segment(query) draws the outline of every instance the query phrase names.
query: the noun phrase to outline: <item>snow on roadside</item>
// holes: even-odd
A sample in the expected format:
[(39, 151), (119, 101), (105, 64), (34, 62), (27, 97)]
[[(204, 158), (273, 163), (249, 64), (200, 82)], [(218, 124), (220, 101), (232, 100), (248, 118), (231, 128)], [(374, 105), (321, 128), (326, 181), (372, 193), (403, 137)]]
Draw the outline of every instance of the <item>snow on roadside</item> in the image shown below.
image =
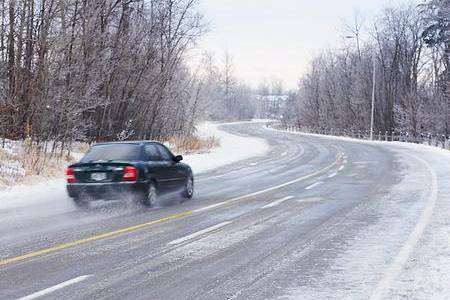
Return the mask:
[[(450, 151), (430, 146), (423, 145), (398, 143), (397, 152), (407, 160), (409, 155), (404, 155), (405, 152), (421, 159), (429, 166), (435, 174), (437, 181), (436, 191), (437, 195), (436, 201), (429, 220), (419, 241), (406, 262), (402, 272), (387, 293), (387, 298), (405, 298), (426, 299), (447, 299), (450, 294), (450, 220), (449, 216), (450, 208)], [(421, 186), (429, 184), (430, 175), (431, 174), (425, 173), (428, 178), (418, 184)]]
[[(252, 157), (263, 155), (268, 151), (269, 147), (265, 140), (257, 138), (242, 137), (225, 132), (219, 129), (220, 125), (225, 125), (206, 122), (199, 125), (197, 134), (201, 137), (209, 137), (214, 136), (220, 140), (220, 146), (206, 153), (185, 155), (183, 161), (191, 166), (195, 174), (201, 173), (242, 160)], [(64, 179), (62, 178), (50, 179), (34, 184), (28, 185), (20, 185), (4, 190), (0, 190), (0, 204), (2, 208), (7, 207), (15, 207), (27, 205), (31, 202), (46, 202), (44, 201), (54, 202), (54, 197), (66, 197)], [(24, 197), (28, 201), (18, 201), (16, 200)]]
[(26, 172), (22, 164), (18, 161), (13, 158), (21, 149), (21, 145), (19, 143), (9, 140), (1, 140), (2, 145), (0, 148), (0, 190), (3, 184), (7, 184), (5, 185), (13, 184), (16, 179), (24, 177)]
[(215, 148), (207, 153), (186, 155), (183, 161), (191, 166), (195, 174), (202, 173), (226, 165), (253, 157), (263, 155), (268, 151), (269, 147), (265, 140), (257, 138), (242, 137), (228, 133), (219, 129), (220, 125), (231, 124), (237, 124), (235, 123), (230, 123), (216, 124), (205, 122), (197, 127), (198, 132), (197, 133), (200, 137), (205, 138), (213, 136), (219, 139), (220, 147)]

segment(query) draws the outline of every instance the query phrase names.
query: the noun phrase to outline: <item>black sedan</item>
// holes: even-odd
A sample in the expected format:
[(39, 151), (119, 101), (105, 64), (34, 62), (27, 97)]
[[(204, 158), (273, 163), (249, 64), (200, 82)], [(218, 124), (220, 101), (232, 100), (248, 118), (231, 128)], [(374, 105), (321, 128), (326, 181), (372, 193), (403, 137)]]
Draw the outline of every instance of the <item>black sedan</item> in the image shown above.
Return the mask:
[(119, 142), (101, 143), (94, 145), (80, 161), (68, 167), (66, 173), (68, 194), (78, 206), (86, 206), (91, 200), (106, 200), (119, 199), (129, 194), (146, 206), (152, 205), (159, 194), (179, 191), (184, 199), (192, 198), (194, 191), (194, 180), (192, 170), (188, 165), (181, 163), (182, 155), (174, 156), (163, 144), (151, 141), (140, 141), (138, 142)]

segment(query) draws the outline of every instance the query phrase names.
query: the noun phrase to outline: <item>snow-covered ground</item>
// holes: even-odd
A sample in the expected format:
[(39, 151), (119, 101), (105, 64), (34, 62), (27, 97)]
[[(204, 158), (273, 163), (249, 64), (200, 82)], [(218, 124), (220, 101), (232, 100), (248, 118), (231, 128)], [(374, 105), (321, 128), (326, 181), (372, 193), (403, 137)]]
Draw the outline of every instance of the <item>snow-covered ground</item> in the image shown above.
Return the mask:
[(19, 147), (18, 143), (9, 140), (2, 141), (3, 145), (0, 149), (0, 176), (4, 176), (0, 180), (0, 189), (3, 183), (8, 185), (13, 183), (16, 178), (20, 178), (25, 176), (25, 170), (22, 165), (19, 161), (13, 159), (15, 153), (19, 153)]
[(219, 139), (220, 147), (215, 148), (207, 153), (186, 155), (183, 161), (190, 165), (196, 174), (208, 171), (229, 164), (256, 156), (262, 156), (268, 151), (269, 147), (265, 140), (257, 138), (242, 137), (225, 132), (220, 130), (218, 127), (225, 124), (215, 124), (206, 122), (197, 127), (197, 134), (201, 137), (205, 138), (213, 136)]
[[(197, 134), (201, 137), (209, 137), (213, 136), (219, 139), (220, 146), (206, 153), (185, 155), (183, 161), (191, 166), (195, 174), (201, 173), (252, 157), (263, 155), (268, 151), (269, 147), (265, 140), (257, 138), (253, 138), (243, 137), (227, 133), (219, 129), (221, 124), (215, 124), (206, 122), (199, 125)], [(13, 207), (25, 205), (31, 201), (35, 201), (40, 202), (51, 201), (49, 195), (65, 197), (65, 180), (63, 177), (63, 171), (61, 171), (61, 178), (51, 179), (30, 185), (19, 185), (6, 190), (0, 191), (0, 207), (13, 206)], [(26, 199), (26, 203), (22, 202), (17, 199)]]

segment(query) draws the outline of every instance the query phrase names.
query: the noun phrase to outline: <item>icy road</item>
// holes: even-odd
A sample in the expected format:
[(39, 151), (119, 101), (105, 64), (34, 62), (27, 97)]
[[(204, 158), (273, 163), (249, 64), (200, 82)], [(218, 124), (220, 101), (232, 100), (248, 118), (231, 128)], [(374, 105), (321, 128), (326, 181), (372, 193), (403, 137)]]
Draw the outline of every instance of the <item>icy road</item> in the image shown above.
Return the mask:
[(256, 136), (266, 139), (270, 147), (266, 154), (200, 174), (196, 179), (196, 194), (193, 200), (182, 204), (170, 199), (161, 199), (159, 205), (148, 209), (121, 202), (100, 203), (87, 211), (76, 210), (67, 197), (49, 194), (46, 201), (30, 201), (29, 205), (0, 207), (0, 299), (95, 299), (275, 299), (389, 299), (393, 298), (444, 299), (450, 297), (450, 159), (447, 153), (428, 150), (423, 147), (363, 143), (280, 132), (264, 128), (262, 124), (236, 124), (223, 126), (223, 130), (242, 136)]

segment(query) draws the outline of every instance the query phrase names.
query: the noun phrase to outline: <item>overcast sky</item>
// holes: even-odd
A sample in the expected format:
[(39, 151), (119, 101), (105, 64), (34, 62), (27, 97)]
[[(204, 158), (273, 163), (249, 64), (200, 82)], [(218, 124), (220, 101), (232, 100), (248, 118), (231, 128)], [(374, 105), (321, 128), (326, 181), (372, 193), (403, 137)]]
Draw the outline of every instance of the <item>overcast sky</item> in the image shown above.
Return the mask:
[(369, 19), (384, 6), (386, 0), (201, 0), (201, 9), (210, 25), (211, 32), (201, 40), (199, 45), (200, 49), (216, 52), (216, 60), (223, 61), (224, 52), (227, 51), (233, 56), (235, 68), (235, 75), (255, 87), (265, 77), (270, 79), (274, 77), (282, 79), (286, 87), (295, 89), (299, 77), (304, 73), (312, 56), (320, 49), (326, 47), (337, 47), (341, 40), (339, 32), (344, 20), (352, 17), (355, 11), (359, 11)]

